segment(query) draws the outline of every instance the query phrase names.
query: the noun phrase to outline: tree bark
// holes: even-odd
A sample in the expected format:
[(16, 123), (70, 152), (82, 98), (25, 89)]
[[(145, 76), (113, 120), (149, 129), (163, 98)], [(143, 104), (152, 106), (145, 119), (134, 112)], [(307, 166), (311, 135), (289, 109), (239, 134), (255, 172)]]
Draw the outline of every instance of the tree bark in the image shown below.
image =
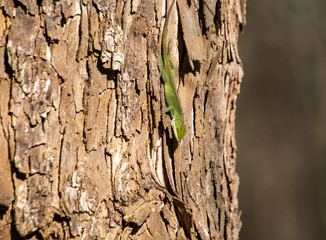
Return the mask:
[(182, 142), (178, 143), (171, 132), (171, 117), (160, 113), (165, 106), (164, 89), (159, 70), (155, 51), (160, 49), (161, 35), (167, 7), (172, 2), (146, 0), (142, 1), (66, 1), (7, 0), (1, 1), (0, 16), (1, 35), (0, 42), (0, 121), (1, 174), (0, 179), (0, 239), (237, 239), (241, 225), (237, 194), (239, 181), (235, 168), (236, 159), (235, 120), (236, 100), (243, 74), (237, 46), (239, 30), (245, 23), (245, 0), (195, 1), (178, 0), (172, 11), (168, 35), (171, 59), (176, 68), (176, 83), (183, 108), (187, 132)]

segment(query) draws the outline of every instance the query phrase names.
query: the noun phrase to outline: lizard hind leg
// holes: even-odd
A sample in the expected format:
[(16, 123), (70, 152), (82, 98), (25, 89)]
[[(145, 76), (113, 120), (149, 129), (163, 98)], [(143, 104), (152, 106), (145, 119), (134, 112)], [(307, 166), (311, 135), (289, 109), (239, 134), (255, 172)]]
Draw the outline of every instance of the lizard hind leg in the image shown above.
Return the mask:
[(170, 106), (166, 108), (162, 111), (162, 114), (166, 114), (168, 112), (173, 110), (173, 108), (174, 107)]

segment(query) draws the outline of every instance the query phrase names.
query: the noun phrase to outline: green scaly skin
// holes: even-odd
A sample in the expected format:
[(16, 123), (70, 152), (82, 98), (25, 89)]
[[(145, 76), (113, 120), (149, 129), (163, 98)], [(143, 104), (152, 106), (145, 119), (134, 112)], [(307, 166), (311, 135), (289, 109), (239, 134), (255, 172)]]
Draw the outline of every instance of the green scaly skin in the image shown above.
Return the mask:
[(177, 141), (181, 141), (184, 136), (186, 132), (182, 108), (180, 104), (180, 100), (176, 90), (175, 83), (174, 84), (175, 69), (170, 59), (168, 54), (167, 43), (167, 38), (168, 26), (171, 10), (176, 0), (173, 1), (167, 13), (166, 21), (164, 27), (163, 31), (162, 42), (163, 58), (157, 53), (159, 60), (160, 64), (160, 68), (161, 74), (165, 84), (165, 96), (168, 107), (162, 111), (163, 114), (169, 112), (171, 113), (172, 120), (171, 123), (172, 128)]

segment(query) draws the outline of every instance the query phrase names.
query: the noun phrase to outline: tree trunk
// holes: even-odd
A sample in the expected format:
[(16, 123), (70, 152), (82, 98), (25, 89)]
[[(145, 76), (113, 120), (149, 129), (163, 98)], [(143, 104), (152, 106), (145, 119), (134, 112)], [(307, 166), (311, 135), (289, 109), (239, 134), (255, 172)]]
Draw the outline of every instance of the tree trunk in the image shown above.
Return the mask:
[(1, 1), (0, 16), (1, 27), (0, 64), (1, 117), (0, 132), (1, 167), (0, 186), (0, 239), (237, 239), (241, 225), (237, 195), (239, 180), (235, 170), (236, 145), (234, 132), (236, 100), (242, 76), (242, 68), (237, 46), (239, 29), (245, 24), (245, 0), (195, 1), (178, 0), (172, 10), (168, 36), (171, 59), (176, 68), (176, 83), (183, 108), (187, 132), (183, 140), (177, 143), (172, 133), (170, 116), (160, 114), (165, 107), (164, 86), (161, 79), (155, 50), (160, 50), (161, 36), (167, 7), (172, 2), (146, 0), (140, 1), (66, 1), (7, 0)]

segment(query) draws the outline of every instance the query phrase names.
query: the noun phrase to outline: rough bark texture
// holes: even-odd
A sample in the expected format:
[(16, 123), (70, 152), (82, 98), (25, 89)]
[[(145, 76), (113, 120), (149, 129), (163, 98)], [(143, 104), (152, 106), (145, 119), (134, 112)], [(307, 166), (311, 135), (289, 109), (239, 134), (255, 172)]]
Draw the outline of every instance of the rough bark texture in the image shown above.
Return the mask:
[(159, 49), (166, 10), (166, 3), (161, 1), (100, 1), (69, 1), (3, 0), (0, 7), (0, 111), (0, 165), (1, 169), (0, 184), (0, 238), (49, 239), (139, 239), (231, 239), (237, 239), (241, 225), (237, 194), (239, 181), (235, 169), (236, 150), (234, 128), (236, 100), (242, 76), (242, 68), (237, 46), (239, 29), (245, 22), (245, 1), (233, 0), (207, 1), (203, 2), (179, 0), (173, 10), (169, 34), (171, 57), (177, 70), (179, 93), (184, 110), (187, 133), (181, 144), (175, 140), (171, 131), (169, 115), (161, 115), (165, 102), (155, 49)]

